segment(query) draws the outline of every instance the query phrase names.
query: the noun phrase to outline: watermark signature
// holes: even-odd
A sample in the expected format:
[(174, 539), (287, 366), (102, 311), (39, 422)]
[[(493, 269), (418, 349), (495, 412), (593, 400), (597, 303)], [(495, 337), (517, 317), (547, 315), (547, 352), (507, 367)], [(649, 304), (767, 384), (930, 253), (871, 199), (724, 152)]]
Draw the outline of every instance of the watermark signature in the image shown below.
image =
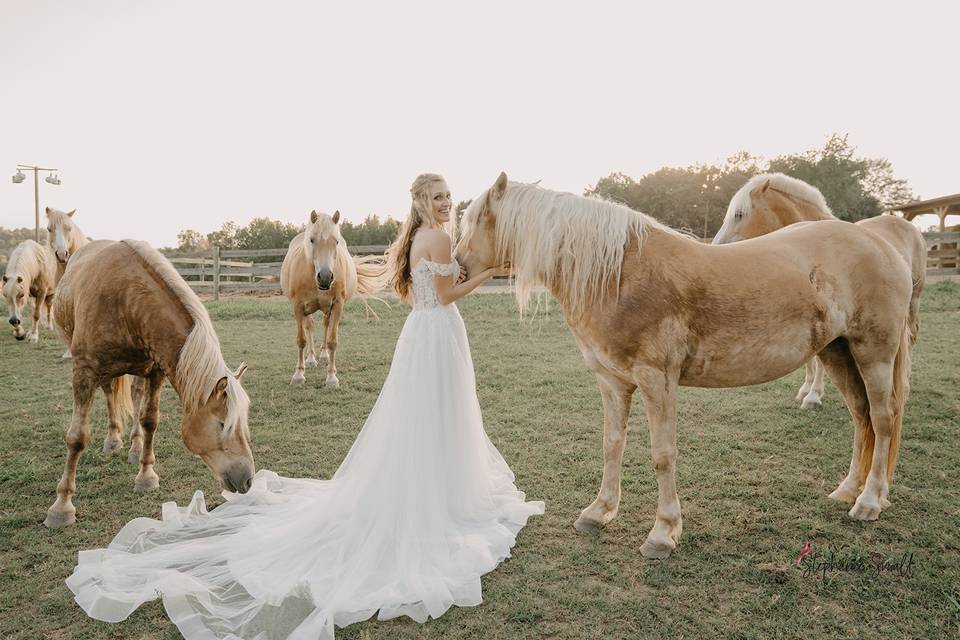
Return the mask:
[(914, 569), (919, 563), (913, 551), (907, 551), (899, 555), (887, 557), (866, 553), (862, 548), (845, 545), (838, 547), (827, 546), (821, 549), (806, 541), (803, 546), (796, 560), (796, 565), (802, 569), (802, 578), (818, 577), (825, 582), (832, 573), (855, 573), (877, 578), (884, 576), (907, 578), (912, 577)]

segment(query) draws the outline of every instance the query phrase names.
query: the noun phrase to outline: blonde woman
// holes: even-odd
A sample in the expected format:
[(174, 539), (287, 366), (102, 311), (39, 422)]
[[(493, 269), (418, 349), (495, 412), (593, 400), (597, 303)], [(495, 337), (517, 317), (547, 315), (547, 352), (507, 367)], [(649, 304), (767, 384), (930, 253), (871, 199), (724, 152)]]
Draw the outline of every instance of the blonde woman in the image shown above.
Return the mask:
[(451, 237), (443, 228), (451, 222), (451, 193), (442, 177), (424, 173), (413, 182), (411, 212), (390, 252), (393, 287), (413, 307), (400, 334), (389, 374), (362, 430), (331, 480), (293, 479), (260, 470), (247, 494), (226, 494), (228, 501), (207, 514), (200, 492), (185, 509), (165, 504), (163, 521), (136, 519), (119, 532), (109, 549), (84, 553), (67, 583), (88, 615), (106, 621), (122, 621), (143, 602), (162, 596), (168, 614), (187, 640), (206, 638), (333, 639), (334, 625), (342, 627), (378, 614), (380, 620), (405, 615), (419, 622), (442, 615), (451, 605), (473, 606), (482, 602), (480, 578), (507, 558), (519, 532), (530, 516), (544, 513), (544, 502), (528, 502), (514, 484), (514, 475), (485, 433), (475, 387), (473, 364), (462, 319), (452, 303), (504, 269), (489, 269), (465, 280), (451, 254)]

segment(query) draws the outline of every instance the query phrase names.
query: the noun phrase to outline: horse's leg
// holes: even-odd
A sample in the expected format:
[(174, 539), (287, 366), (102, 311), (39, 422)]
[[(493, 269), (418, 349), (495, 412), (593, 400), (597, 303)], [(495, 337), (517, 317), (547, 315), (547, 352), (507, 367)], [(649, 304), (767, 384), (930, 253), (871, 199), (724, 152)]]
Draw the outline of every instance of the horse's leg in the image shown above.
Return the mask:
[(74, 523), (76, 510), (72, 502), (72, 497), (76, 491), (76, 471), (81, 454), (88, 444), (90, 435), (89, 415), (97, 385), (93, 372), (75, 367), (73, 373), (73, 385), (74, 407), (70, 426), (66, 434), (67, 454), (64, 471), (57, 487), (57, 499), (49, 509), (44, 524), (50, 528), (60, 528)]
[(329, 310), (323, 314), (323, 332), (322, 349), (320, 355), (320, 359), (324, 361), (329, 361), (330, 356), (327, 345), (330, 329), (330, 312)]
[(142, 414), (142, 407), (147, 385), (147, 379), (142, 377), (135, 376), (131, 386), (131, 392), (132, 404), (134, 411), (134, 418), (131, 422), (130, 439), (130, 448), (128, 454), (128, 463), (136, 465), (139, 461), (143, 444), (143, 434), (140, 422), (140, 417)]
[(34, 299), (32, 318), (32, 326), (26, 337), (27, 340), (31, 342), (38, 342), (39, 338), (39, 330), (43, 308), (46, 296), (45, 291), (39, 291), (37, 295)]
[(304, 322), (307, 344), (307, 354), (305, 362), (306, 365), (312, 368), (318, 366), (317, 353), (316, 355), (314, 334), (315, 326), (315, 321), (312, 315), (308, 315), (304, 317)]
[(45, 298), (44, 305), (46, 318), (47, 328), (52, 331), (55, 329), (53, 318), (53, 312), (52, 308), (54, 296), (51, 292)]
[(297, 328), (298, 361), (291, 382), (292, 385), (300, 385), (305, 383), (305, 365), (304, 352), (306, 344), (305, 315), (295, 304), (295, 316)]
[(847, 475), (829, 496), (832, 499), (853, 504), (866, 478), (866, 460), (873, 455), (874, 433), (871, 426), (869, 400), (859, 370), (846, 344), (839, 341), (830, 345), (820, 353), (819, 358), (844, 400), (852, 419), (854, 430), (852, 457)]
[(805, 380), (795, 396), (795, 402), (802, 402), (808, 394), (813, 384), (816, 364), (815, 358), (812, 358), (805, 363)]
[(107, 400), (108, 421), (107, 434), (104, 441), (102, 450), (104, 454), (108, 454), (122, 447), (123, 443), (122, 435), (124, 426), (122, 416), (122, 409), (118, 404), (118, 400), (113, 392), (112, 385), (112, 380), (108, 380), (100, 386)]
[(142, 445), (139, 462), (140, 468), (135, 480), (134, 491), (143, 492), (159, 488), (159, 478), (153, 468), (155, 461), (153, 442), (154, 434), (158, 425), (160, 393), (163, 385), (164, 377), (163, 373), (158, 370), (154, 370), (147, 379), (147, 387), (143, 404), (140, 415), (142, 438)]
[(623, 453), (626, 441), (627, 429), (631, 398), (636, 387), (604, 372), (597, 371), (597, 380), (603, 403), (604, 415), (603, 450), (604, 463), (601, 486), (597, 497), (591, 505), (584, 509), (573, 526), (582, 533), (594, 533), (613, 519), (617, 514), (621, 493), (621, 474)]
[(336, 360), (336, 352), (338, 341), (338, 330), (343, 308), (343, 300), (338, 300), (334, 301), (328, 314), (327, 314), (325, 323), (329, 321), (329, 326), (325, 331), (325, 342), (324, 346), (329, 358), (328, 363), (328, 369), (326, 381), (326, 386), (330, 388), (339, 388), (339, 381), (337, 377)]
[(813, 373), (809, 391), (805, 396), (801, 404), (801, 409), (812, 410), (822, 407), (822, 400), (824, 392), (824, 369), (823, 364), (815, 357), (809, 360), (807, 364), (809, 368), (812, 363)]
[(650, 436), (651, 454), (658, 485), (658, 501), (655, 522), (640, 550), (645, 559), (666, 559), (679, 543), (682, 531), (682, 517), (676, 482), (676, 461), (678, 453), (676, 434), (676, 402), (678, 379), (656, 369), (647, 369), (642, 372), (637, 381), (645, 405)]

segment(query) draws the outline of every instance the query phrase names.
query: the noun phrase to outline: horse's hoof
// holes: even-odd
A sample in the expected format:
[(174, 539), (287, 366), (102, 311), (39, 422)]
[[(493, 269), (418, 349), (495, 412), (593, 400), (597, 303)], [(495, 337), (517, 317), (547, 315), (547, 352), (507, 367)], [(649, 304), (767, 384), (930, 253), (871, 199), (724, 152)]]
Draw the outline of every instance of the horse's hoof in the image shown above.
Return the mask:
[(37, 334), (32, 334), (27, 336), (27, 339), (29, 342), (36, 343), (39, 341), (39, 335)]
[(842, 485), (829, 494), (828, 498), (845, 503), (851, 504), (855, 503), (857, 496), (856, 492), (846, 489)]
[(24, 341), (26, 338), (26, 336), (24, 335), (16, 335), (14, 336), (17, 341)]
[(291, 380), (291, 385), (296, 386), (303, 385), (305, 382), (305, 376), (302, 372), (298, 372), (294, 374)]
[(671, 541), (669, 543), (660, 541), (653, 541), (649, 538), (641, 545), (640, 552), (645, 559), (655, 559), (660, 560), (667, 559), (675, 548), (676, 544)]
[(880, 502), (882, 509), (886, 509), (890, 507), (892, 503), (886, 498), (882, 498), (881, 497)]
[(314, 368), (318, 366), (318, 362), (316, 356), (311, 355), (306, 358), (305, 363), (308, 367)]
[(131, 449), (128, 454), (128, 458), (127, 459), (128, 463), (133, 464), (138, 464), (140, 459), (141, 454), (141, 450), (137, 449)]
[(855, 519), (865, 521), (873, 521), (878, 519), (882, 509), (880, 503), (872, 504), (859, 498), (849, 512), (849, 516)]
[(329, 361), (329, 353), (327, 350), (323, 350), (320, 354), (320, 360), (325, 361), (323, 362)]
[(600, 534), (603, 527), (600, 523), (594, 520), (585, 518), (582, 516), (575, 521), (574, 526), (575, 530), (582, 534), (595, 536)]
[(808, 395), (809, 391), (802, 388), (797, 392), (795, 398), (795, 402), (802, 403), (806, 396)]
[(61, 359), (67, 360), (72, 358), (72, 355), (70, 351), (67, 351), (62, 354)]
[(113, 440), (108, 440), (110, 439), (104, 441), (102, 452), (104, 454), (109, 454), (123, 447), (123, 443), (121, 439)]
[(49, 510), (43, 524), (48, 528), (54, 529), (63, 528), (75, 524), (76, 521), (75, 510), (66, 512)]
[(159, 478), (155, 474), (152, 476), (148, 476), (142, 478), (138, 476), (135, 480), (134, 491), (138, 493), (143, 493), (159, 489)]
[(327, 388), (335, 389), (339, 388), (339, 380), (335, 377), (328, 378), (325, 383)]
[(822, 402), (820, 398), (812, 399), (808, 396), (802, 401), (801, 408), (805, 410), (814, 410), (818, 409), (822, 407)]

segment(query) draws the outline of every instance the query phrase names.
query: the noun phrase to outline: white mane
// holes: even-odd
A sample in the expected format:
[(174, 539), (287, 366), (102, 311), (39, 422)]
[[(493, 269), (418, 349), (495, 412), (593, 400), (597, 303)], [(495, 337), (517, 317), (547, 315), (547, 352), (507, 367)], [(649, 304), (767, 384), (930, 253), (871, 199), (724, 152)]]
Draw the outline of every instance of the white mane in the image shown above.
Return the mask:
[(812, 204), (827, 216), (834, 217), (821, 192), (815, 187), (803, 181), (781, 173), (769, 173), (755, 176), (746, 182), (734, 195), (729, 204), (724, 220), (725, 222), (739, 211), (745, 214), (749, 214), (752, 207), (751, 192), (769, 180), (770, 187)]
[(18, 276), (31, 281), (37, 278), (42, 270), (46, 270), (48, 276), (52, 277), (55, 266), (54, 258), (46, 247), (28, 239), (17, 245), (11, 254), (5, 269), (5, 275), (10, 278)]
[[(541, 283), (555, 290), (570, 315), (579, 316), (605, 297), (611, 283), (619, 283), (626, 244), (634, 234), (641, 242), (648, 228), (652, 227), (672, 233), (677, 233), (650, 217), (618, 204), (601, 199), (548, 190), (535, 185), (509, 182), (496, 216), (496, 246), (499, 252), (497, 259), (502, 262), (510, 255), (516, 280), (516, 295), (522, 311), (526, 307), (533, 287)], [(477, 217), (487, 202), (488, 190), (473, 201), (464, 214), (465, 237), (472, 233)]]
[(248, 415), (249, 398), (239, 382), (229, 370), (222, 356), (219, 342), (206, 309), (197, 296), (183, 280), (166, 258), (147, 243), (134, 240), (122, 240), (132, 249), (156, 272), (187, 310), (195, 323), (180, 352), (176, 372), (181, 401), (184, 413), (195, 411), (207, 401), (221, 378), (227, 377), (227, 414), (224, 424), (224, 434), (228, 435), (239, 425), (246, 429), (246, 420), (240, 420)]

